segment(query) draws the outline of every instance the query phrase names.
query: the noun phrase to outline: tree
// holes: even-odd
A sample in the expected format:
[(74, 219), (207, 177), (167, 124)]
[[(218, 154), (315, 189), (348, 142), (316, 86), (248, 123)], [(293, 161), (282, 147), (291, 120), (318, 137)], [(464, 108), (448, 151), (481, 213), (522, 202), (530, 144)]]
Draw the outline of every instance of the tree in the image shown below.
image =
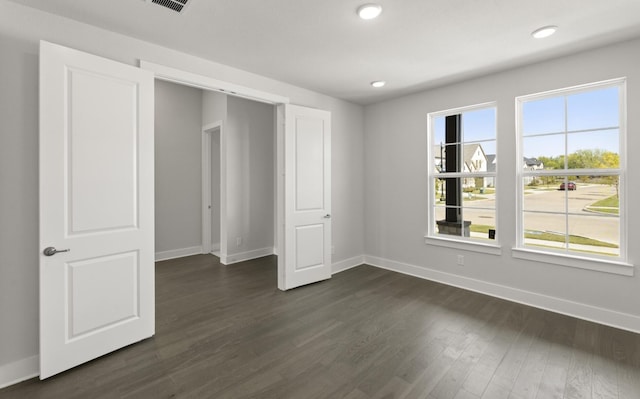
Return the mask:
[(550, 157), (544, 156), (540, 156), (536, 158), (543, 163), (545, 169), (564, 169), (564, 156)]
[(614, 152), (605, 151), (602, 155), (601, 163), (600, 167), (603, 168), (619, 168), (620, 165), (619, 154), (613, 153)]
[[(619, 168), (620, 165), (619, 154), (614, 153), (607, 151), (603, 153), (601, 161), (600, 168), (610, 168), (612, 169)], [(611, 186), (615, 186), (616, 192), (616, 197), (619, 198), (619, 176), (605, 176), (603, 179), (605, 183)]]
[(592, 169), (599, 168), (601, 164), (602, 157), (603, 151), (598, 149), (594, 150), (587, 149), (585, 150), (578, 150), (568, 156), (568, 169)]
[[(619, 154), (613, 152), (600, 149), (582, 149), (568, 155), (567, 163), (568, 169), (617, 169), (620, 165), (620, 161)], [(543, 162), (545, 169), (559, 169), (561, 170), (565, 168), (565, 157), (563, 155), (555, 157), (540, 156), (536, 158), (540, 161)], [(618, 176), (603, 176), (597, 179), (604, 184), (615, 186), (616, 190), (616, 196), (619, 196), (619, 181)], [(591, 178), (588, 176), (576, 176), (576, 178), (584, 181)]]

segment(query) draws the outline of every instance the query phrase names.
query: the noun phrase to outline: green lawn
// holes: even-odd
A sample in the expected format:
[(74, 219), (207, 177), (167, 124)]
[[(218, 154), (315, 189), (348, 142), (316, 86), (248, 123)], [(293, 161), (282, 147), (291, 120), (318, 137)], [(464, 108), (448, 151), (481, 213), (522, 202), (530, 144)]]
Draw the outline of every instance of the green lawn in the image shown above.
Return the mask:
[[(466, 192), (463, 196), (463, 202), (474, 201), (483, 200), (488, 198), (480, 195), (475, 195), (475, 194), (471, 197), (470, 198)], [(445, 202), (446, 201), (441, 201), (439, 197), (436, 198), (436, 203), (439, 204), (444, 204)]]
[(619, 214), (619, 198), (616, 194), (607, 198), (597, 201), (590, 205), (585, 208), (588, 210), (598, 212), (614, 214)]
[[(581, 236), (569, 235), (569, 243), (602, 247), (614, 248), (618, 248), (618, 245)], [(565, 242), (565, 236), (561, 234), (557, 234), (548, 232), (536, 231), (527, 231), (525, 234), (525, 238), (537, 239), (546, 241), (557, 242)], [(478, 224), (470, 224), (470, 230), (471, 232), (487, 234), (489, 229), (494, 229), (494, 226)]]
[(495, 229), (495, 226), (486, 225), (476, 224), (471, 224), (470, 226), (470, 230), (471, 232), (482, 233), (488, 234), (488, 230), (491, 229)]
[[(604, 247), (613, 248), (618, 248), (618, 245), (593, 239), (581, 236), (569, 235), (569, 243), (574, 244), (579, 244), (584, 245)], [(525, 238), (537, 239), (546, 241), (561, 242), (565, 242), (565, 235), (547, 232), (529, 231), (525, 233)]]

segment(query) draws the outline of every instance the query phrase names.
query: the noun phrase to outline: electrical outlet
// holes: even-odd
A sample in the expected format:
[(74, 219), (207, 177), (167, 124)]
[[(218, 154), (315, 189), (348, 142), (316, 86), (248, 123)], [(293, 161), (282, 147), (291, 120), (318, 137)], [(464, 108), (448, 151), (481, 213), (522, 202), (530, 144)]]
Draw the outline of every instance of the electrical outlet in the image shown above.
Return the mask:
[(464, 256), (462, 255), (458, 255), (457, 258), (457, 264), (460, 265), (464, 265)]
[(242, 237), (237, 237), (236, 239), (236, 243), (237, 247), (240, 247), (242, 244)]

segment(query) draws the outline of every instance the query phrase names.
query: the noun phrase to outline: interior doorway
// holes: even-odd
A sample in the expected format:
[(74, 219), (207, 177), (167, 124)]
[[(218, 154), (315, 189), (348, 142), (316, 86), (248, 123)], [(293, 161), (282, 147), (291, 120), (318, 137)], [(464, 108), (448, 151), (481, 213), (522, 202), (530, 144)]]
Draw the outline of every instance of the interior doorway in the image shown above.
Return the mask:
[[(331, 254), (331, 115), (329, 111), (290, 104), (289, 98), (223, 81), (206, 76), (142, 60), (139, 67), (153, 72), (156, 80), (166, 81), (219, 93), (230, 94), (229, 98), (240, 98), (268, 104), (274, 112), (275, 150), (275, 232), (273, 253), (278, 254), (278, 289), (286, 290), (331, 277)], [(224, 129), (220, 147), (224, 157), (229, 152), (225, 150)], [(227, 244), (235, 238), (228, 230)], [(242, 237), (235, 237), (237, 246), (242, 241)], [(305, 199), (306, 206), (299, 199)], [(228, 207), (233, 204), (227, 200)]]
[(221, 263), (227, 265), (274, 254), (276, 242), (276, 116), (274, 105), (172, 82), (156, 80), (155, 144), (156, 194), (156, 260), (164, 260), (199, 254), (213, 254), (219, 257)]
[(223, 196), (221, 191), (222, 185), (221, 181), (223, 164), (222, 160), (221, 145), (223, 122), (220, 120), (202, 127), (202, 229), (203, 253), (210, 253), (222, 259), (222, 253), (226, 259), (227, 249), (226, 218), (220, 217), (226, 214), (226, 200), (223, 204)]

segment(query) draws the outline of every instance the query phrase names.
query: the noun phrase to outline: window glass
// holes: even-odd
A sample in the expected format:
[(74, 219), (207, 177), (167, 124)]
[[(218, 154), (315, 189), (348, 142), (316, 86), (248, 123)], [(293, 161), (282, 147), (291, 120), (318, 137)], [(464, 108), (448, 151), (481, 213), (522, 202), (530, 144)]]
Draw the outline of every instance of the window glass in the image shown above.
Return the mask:
[(609, 88), (601, 89), (567, 96), (567, 130), (571, 131), (597, 129), (616, 127), (619, 125), (619, 87), (611, 87)]
[[(568, 245), (569, 251), (580, 255), (585, 254), (594, 254), (608, 256), (620, 256), (619, 242), (620, 222), (619, 216), (615, 215), (606, 216), (595, 213), (591, 215), (582, 214), (578, 215), (569, 215), (568, 219), (569, 237), (569, 241)], [(592, 228), (597, 225), (597, 229)]]
[(554, 250), (566, 250), (567, 246), (566, 224), (566, 216), (562, 214), (538, 212), (524, 212), (523, 216), (524, 240), (525, 246), (531, 246), (540, 248), (546, 248)]
[(539, 134), (561, 132), (565, 130), (564, 102), (563, 98), (557, 97), (530, 101), (523, 104), (523, 115), (527, 115), (522, 121), (522, 131), (524, 136)]
[(519, 122), (521, 139), (522, 169), (518, 171), (521, 180), (519, 208), (521, 221), (520, 242), (523, 246), (583, 256), (612, 257), (621, 257), (621, 206), (620, 201), (621, 164), (620, 142), (625, 130), (619, 125), (621, 110), (620, 97), (621, 83), (609, 85), (595, 85), (591, 88), (581, 88), (573, 93), (567, 89), (542, 99), (539, 94), (529, 101), (524, 97), (520, 99)]
[(429, 235), (458, 239), (467, 241), (494, 240), (496, 236), (496, 203), (495, 199), (497, 166), (496, 141), (496, 107), (485, 107), (459, 111), (450, 113), (440, 113), (436, 116), (430, 116), (432, 154), (433, 158), (433, 167), (430, 171), (430, 202), (433, 218), (430, 223)]
[(555, 212), (565, 214), (567, 207), (567, 190), (563, 190), (565, 186), (572, 188), (566, 184), (570, 181), (563, 176), (545, 176), (529, 176), (523, 178), (523, 210), (535, 212)]

